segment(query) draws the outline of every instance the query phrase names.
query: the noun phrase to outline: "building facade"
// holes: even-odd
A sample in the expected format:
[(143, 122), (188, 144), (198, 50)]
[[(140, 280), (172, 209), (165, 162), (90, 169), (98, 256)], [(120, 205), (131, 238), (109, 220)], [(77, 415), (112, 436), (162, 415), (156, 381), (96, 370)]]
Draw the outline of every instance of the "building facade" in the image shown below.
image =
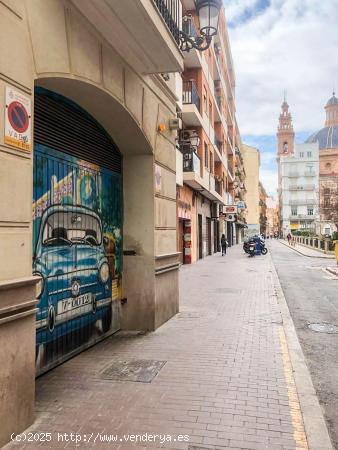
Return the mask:
[(241, 150), (243, 157), (243, 163), (246, 175), (245, 183), (247, 192), (246, 191), (245, 201), (247, 210), (246, 215), (246, 222), (247, 223), (246, 234), (249, 235), (260, 234), (260, 198), (259, 179), (260, 161), (260, 153), (258, 149), (242, 143)]
[[(319, 235), (330, 235), (337, 230), (338, 220), (338, 100), (334, 93), (325, 106), (326, 119), (324, 128), (313, 134), (295, 150), (293, 126), (288, 104), (284, 101), (282, 105), (282, 112), (279, 119), (279, 125), (277, 134), (279, 170), (279, 188), (280, 220), (285, 222), (280, 224), (281, 231), (285, 233), (289, 225), (292, 230), (302, 230), (310, 231)], [(281, 171), (282, 157), (285, 163), (296, 164), (291, 171), (300, 176), (293, 176), (294, 182), (282, 182), (282, 176), (286, 177), (286, 170), (284, 165), (284, 176)], [(310, 168), (314, 168), (315, 173), (309, 172)], [(291, 156), (290, 162), (286, 159)], [(283, 188), (288, 191), (283, 193)], [(288, 187), (291, 187), (292, 195)], [(287, 216), (291, 219), (290, 224)], [(306, 173), (306, 181), (304, 177)], [(302, 181), (299, 177), (303, 177)], [(290, 200), (293, 204), (289, 204)]]
[[(231, 246), (236, 240), (236, 224), (238, 217), (233, 221), (233, 216), (226, 216), (222, 214), (224, 207), (235, 203), (235, 182), (236, 150), (239, 146), (240, 138), (235, 115), (235, 79), (224, 10), (222, 9), (219, 20), (219, 31), (209, 49), (203, 52), (194, 49), (184, 54), (184, 70), (182, 74), (182, 101), (178, 103), (183, 125), (178, 141), (178, 146), (183, 158), (182, 166), (183, 176), (177, 175), (177, 250), (181, 255), (181, 263), (192, 263), (199, 259), (220, 251), (220, 237), (225, 233)], [(194, 2), (187, 0), (183, 0), (183, 29), (189, 34), (194, 36), (198, 35), (199, 24)]]
[[(176, 131), (170, 129), (171, 120), (176, 118), (176, 72), (183, 72), (183, 56), (179, 49), (179, 2), (164, 3), (151, 0), (114, 2), (94, 2), (78, 0), (3, 0), (0, 5), (1, 94), (0, 99), (4, 120), (0, 129), (0, 188), (1, 192), (0, 243), (0, 337), (5, 344), (0, 351), (0, 384), (4, 393), (0, 407), (0, 446), (32, 423), (33, 415), (35, 373), (41, 373), (119, 329), (154, 330), (178, 311), (178, 259), (176, 229)], [(190, 200), (188, 195), (178, 206), (187, 217), (194, 212), (185, 207)], [(76, 339), (68, 339), (70, 332)]]
[(338, 100), (334, 92), (332, 96), (328, 101), (325, 107), (326, 115), (325, 127), (317, 132), (310, 136), (306, 142), (319, 144), (320, 152), (320, 178), (319, 182), (320, 196), (320, 224), (318, 232), (322, 235), (330, 235), (338, 229)]
[(267, 197), (266, 202), (266, 215), (267, 219), (266, 228), (266, 235), (269, 237), (273, 237), (279, 234), (279, 226), (278, 207), (277, 203), (275, 199), (271, 197)]
[(259, 215), (260, 229), (260, 233), (264, 235), (268, 234), (267, 233), (267, 194), (263, 185), (260, 181), (259, 183), (259, 209), (260, 213)]
[(291, 231), (307, 231), (315, 234), (317, 230), (319, 218), (319, 152), (318, 143), (312, 144), (295, 144), (293, 155), (283, 155), (280, 159), (280, 177), (281, 227), (284, 237)]

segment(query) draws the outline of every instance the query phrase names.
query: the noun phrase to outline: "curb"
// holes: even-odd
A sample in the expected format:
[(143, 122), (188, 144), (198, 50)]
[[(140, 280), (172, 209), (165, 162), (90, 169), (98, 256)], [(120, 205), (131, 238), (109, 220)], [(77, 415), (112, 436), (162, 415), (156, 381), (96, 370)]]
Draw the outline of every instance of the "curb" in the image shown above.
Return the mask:
[(329, 259), (333, 259), (336, 257), (334, 256), (328, 256), (312, 255), (308, 255), (304, 253), (299, 250), (298, 250), (292, 246), (280, 240), (277, 241), (282, 244), (300, 254), (303, 256), (312, 258)]
[(333, 450), (333, 448), (329, 435), (322, 409), (319, 403), (305, 359), (285, 297), (281, 286), (275, 266), (270, 253), (269, 252), (276, 293), (283, 321), (283, 327), (287, 340), (287, 344), (300, 405), (304, 424), (305, 432), (307, 438), (309, 450)]
[(326, 270), (334, 275), (338, 277), (338, 267), (337, 269), (330, 267), (326, 267)]

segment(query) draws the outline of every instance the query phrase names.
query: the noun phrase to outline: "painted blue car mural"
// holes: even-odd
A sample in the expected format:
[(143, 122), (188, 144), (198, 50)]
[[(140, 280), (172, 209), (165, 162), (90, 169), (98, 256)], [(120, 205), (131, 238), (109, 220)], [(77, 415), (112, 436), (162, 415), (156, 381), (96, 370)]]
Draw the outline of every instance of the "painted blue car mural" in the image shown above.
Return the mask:
[(33, 272), (42, 277), (38, 290), (39, 308), (36, 325), (37, 329), (37, 345), (46, 344), (85, 327), (90, 327), (99, 322), (104, 333), (109, 330), (112, 320), (112, 277), (105, 250), (105, 239), (103, 235), (100, 217), (92, 210), (84, 206), (66, 205), (54, 205), (46, 209), (42, 214), (36, 246), (33, 259)]

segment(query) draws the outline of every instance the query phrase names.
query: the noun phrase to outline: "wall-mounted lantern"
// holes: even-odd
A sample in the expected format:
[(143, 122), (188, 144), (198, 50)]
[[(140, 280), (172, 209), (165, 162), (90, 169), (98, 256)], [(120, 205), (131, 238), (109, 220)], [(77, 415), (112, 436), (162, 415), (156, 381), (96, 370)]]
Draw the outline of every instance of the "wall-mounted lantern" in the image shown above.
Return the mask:
[[(180, 47), (182, 51), (189, 51), (194, 48), (200, 51), (208, 50), (212, 41), (212, 37), (216, 35), (218, 31), (218, 24), (219, 16), (222, 5), (222, 0), (196, 0), (196, 10), (199, 18), (200, 26), (200, 35), (193, 35), (190, 30), (189, 34), (184, 31), (180, 31), (180, 40), (181, 42)], [(183, 17), (183, 21), (190, 20), (188, 16)]]

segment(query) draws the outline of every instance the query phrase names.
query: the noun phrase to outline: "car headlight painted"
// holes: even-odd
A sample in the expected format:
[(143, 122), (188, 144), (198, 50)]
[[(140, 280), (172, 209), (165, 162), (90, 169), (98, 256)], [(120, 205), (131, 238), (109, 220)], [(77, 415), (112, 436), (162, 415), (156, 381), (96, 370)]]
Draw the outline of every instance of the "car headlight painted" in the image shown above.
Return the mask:
[(36, 298), (39, 299), (42, 295), (44, 288), (45, 283), (44, 279), (39, 272), (34, 274), (35, 276), (39, 276), (41, 277), (37, 284), (36, 285)]
[(108, 281), (109, 277), (109, 267), (107, 263), (106, 262), (102, 264), (99, 271), (99, 275), (102, 282), (102, 283), (106, 283)]

